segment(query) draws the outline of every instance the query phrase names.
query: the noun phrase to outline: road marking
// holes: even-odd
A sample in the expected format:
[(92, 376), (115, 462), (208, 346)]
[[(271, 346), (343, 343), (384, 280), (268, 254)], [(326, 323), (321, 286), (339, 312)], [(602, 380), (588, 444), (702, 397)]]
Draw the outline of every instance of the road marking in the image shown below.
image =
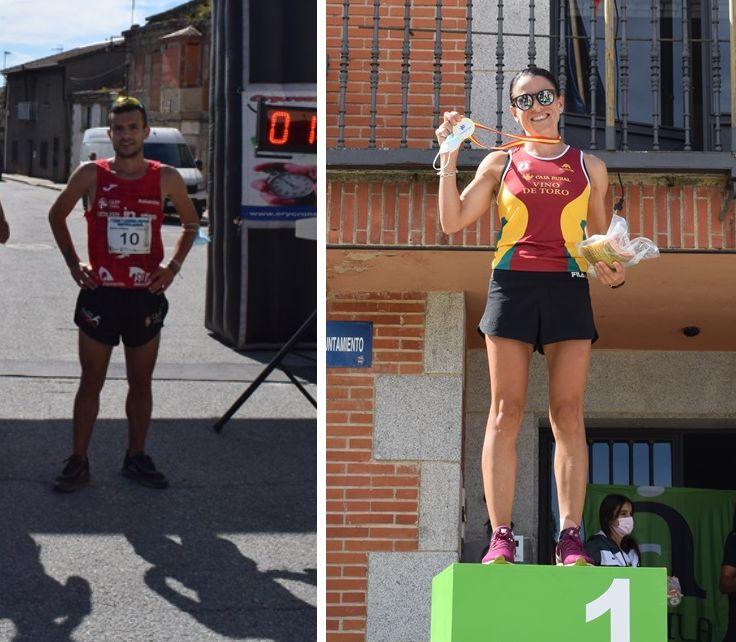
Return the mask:
[(54, 249), (52, 245), (41, 243), (30, 243), (26, 244), (20, 243), (11, 243), (4, 246), (9, 249), (29, 251), (44, 250), (49, 250)]

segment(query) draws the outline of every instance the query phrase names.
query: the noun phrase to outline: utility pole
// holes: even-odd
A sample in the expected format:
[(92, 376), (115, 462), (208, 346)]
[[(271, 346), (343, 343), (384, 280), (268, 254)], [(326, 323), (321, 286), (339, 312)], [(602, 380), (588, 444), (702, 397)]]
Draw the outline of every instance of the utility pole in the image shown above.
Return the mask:
[[(6, 82), (4, 82), (5, 89), (3, 98), (2, 111), (0, 111), (0, 117), (2, 117), (4, 121), (4, 129), (6, 133), (3, 149), (0, 149), (0, 179), (2, 173), (6, 168), (7, 149), (8, 145), (7, 129), (9, 114), (9, 110), (6, 106), (10, 104), (8, 95), (9, 89)], [(7, 69), (7, 58), (13, 53), (7, 50), (3, 52), (3, 70)]]
[[(3, 54), (3, 70), (7, 69), (7, 58), (13, 53), (9, 51), (4, 51)], [(5, 84), (4, 81), (3, 84)]]

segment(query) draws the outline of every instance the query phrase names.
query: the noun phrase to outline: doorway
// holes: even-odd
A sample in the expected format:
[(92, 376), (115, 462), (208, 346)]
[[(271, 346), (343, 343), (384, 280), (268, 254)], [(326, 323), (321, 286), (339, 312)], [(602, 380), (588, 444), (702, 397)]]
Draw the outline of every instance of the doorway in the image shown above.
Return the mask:
[[(733, 455), (736, 450), (736, 429), (733, 425), (721, 427), (717, 426), (692, 427), (692, 421), (688, 427), (674, 426), (670, 428), (622, 427), (588, 427), (587, 432), (589, 455), (589, 483), (636, 485), (653, 485), (724, 490), (736, 490), (736, 474), (733, 467)], [(540, 427), (539, 462), (539, 546), (538, 563), (548, 563), (554, 553), (554, 542), (559, 529), (557, 498), (553, 466), (555, 443), (548, 425)], [(677, 424), (686, 423), (678, 419)]]

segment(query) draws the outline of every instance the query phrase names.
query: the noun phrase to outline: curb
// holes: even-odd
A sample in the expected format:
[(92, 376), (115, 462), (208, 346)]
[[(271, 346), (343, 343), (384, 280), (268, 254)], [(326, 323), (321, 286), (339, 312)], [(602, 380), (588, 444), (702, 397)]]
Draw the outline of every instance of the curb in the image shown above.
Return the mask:
[(57, 184), (50, 181), (46, 181), (42, 179), (37, 179), (20, 175), (2, 174), (1, 179), (21, 183), (36, 187), (40, 187), (57, 191), (61, 191), (67, 186), (64, 184)]

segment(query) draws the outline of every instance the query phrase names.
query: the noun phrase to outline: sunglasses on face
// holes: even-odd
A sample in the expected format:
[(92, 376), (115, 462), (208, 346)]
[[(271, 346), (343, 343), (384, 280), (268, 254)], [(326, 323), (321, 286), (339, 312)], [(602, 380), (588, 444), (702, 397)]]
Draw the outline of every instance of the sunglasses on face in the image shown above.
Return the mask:
[(555, 101), (555, 92), (550, 89), (544, 89), (534, 94), (522, 94), (511, 99), (511, 104), (522, 111), (527, 111), (533, 106), (533, 102), (535, 98), (540, 106), (549, 106)]

